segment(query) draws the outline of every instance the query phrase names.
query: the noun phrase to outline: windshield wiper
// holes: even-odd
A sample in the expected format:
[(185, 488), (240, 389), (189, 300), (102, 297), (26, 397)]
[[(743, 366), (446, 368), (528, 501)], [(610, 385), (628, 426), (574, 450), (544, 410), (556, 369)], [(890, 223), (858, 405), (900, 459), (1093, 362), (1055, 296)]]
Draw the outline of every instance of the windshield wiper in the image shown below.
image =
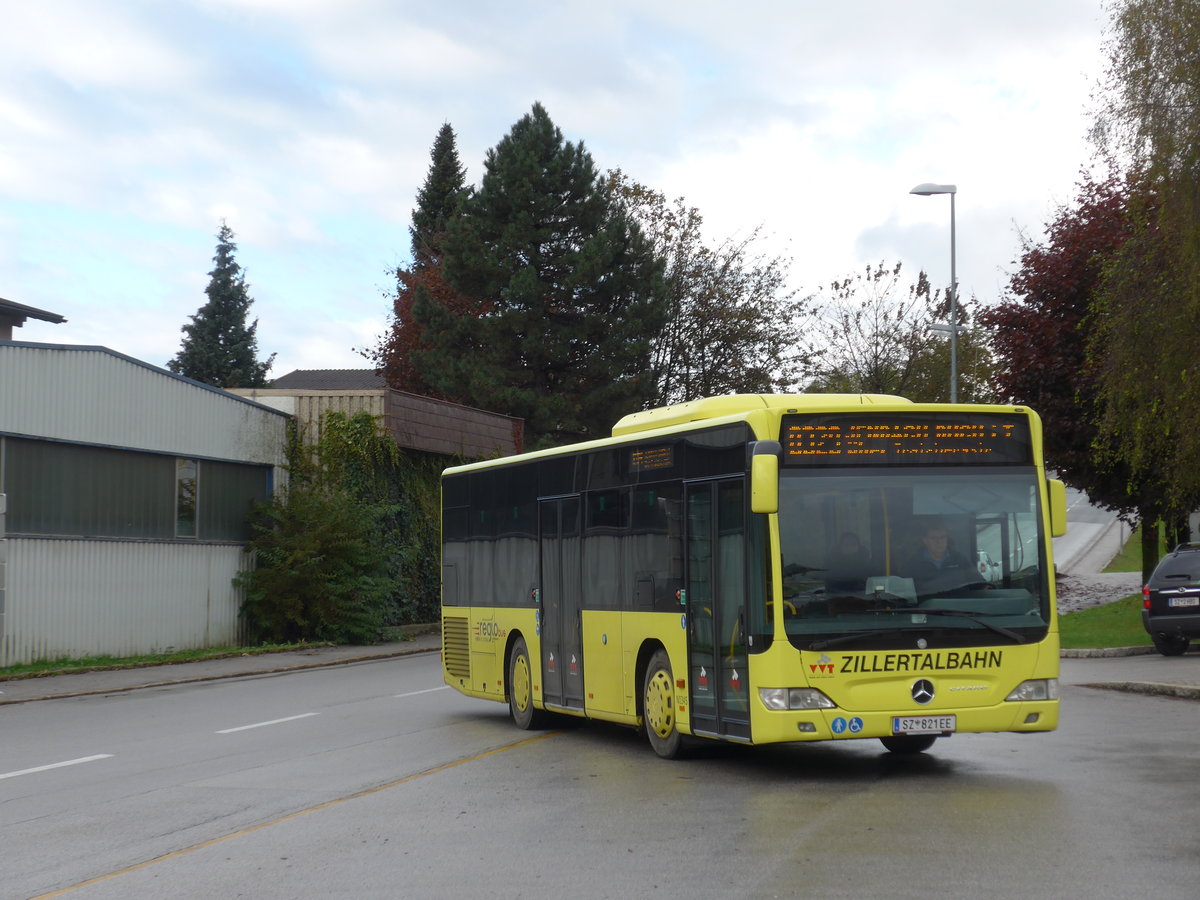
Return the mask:
[(991, 630), (1017, 643), (1025, 643), (1024, 636), (1012, 630), (987, 621), (978, 614), (964, 610), (944, 609), (920, 609), (919, 612), (928, 615), (952, 616), (953, 617), (964, 618)]

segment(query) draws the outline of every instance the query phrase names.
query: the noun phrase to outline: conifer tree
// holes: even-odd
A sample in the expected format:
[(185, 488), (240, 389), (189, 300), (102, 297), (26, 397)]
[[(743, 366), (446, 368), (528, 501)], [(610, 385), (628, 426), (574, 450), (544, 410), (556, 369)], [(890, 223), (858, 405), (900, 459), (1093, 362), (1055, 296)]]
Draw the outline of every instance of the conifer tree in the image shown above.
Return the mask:
[(455, 215), (460, 199), (465, 193), (465, 170), (461, 164), (452, 127), (446, 122), (439, 130), (431, 150), (431, 163), (425, 181), (418, 194), (410, 228), (412, 263), (409, 268), (396, 268), (395, 273), (397, 286), (393, 301), (393, 322), (370, 357), (389, 385), (400, 390), (457, 400), (428, 382), (414, 362), (414, 352), (422, 346), (422, 325), (413, 318), (412, 309), (418, 293), (425, 293), (427, 302), (462, 312), (463, 305), (455, 292), (446, 284), (442, 270), (442, 246), (448, 221)]
[(424, 327), (427, 346), (414, 355), (422, 374), (444, 393), (476, 406), (524, 418), (532, 441), (540, 444), (605, 435), (619, 416), (640, 408), (654, 392), (655, 380), (651, 365), (651, 342), (663, 325), (665, 298), (662, 263), (616, 193), (607, 189), (583, 143), (568, 143), (540, 104), (536, 104), (487, 155), (480, 189), (465, 198), (447, 227), (443, 260), (447, 282), (471, 303), (464, 311), (450, 311), (418, 293), (412, 314)]
[(233, 240), (234, 234), (223, 219), (217, 235), (218, 242), (209, 284), (206, 288), (207, 301), (181, 330), (184, 335), (180, 352), (166, 365), (170, 371), (213, 386), (224, 388), (265, 386), (275, 354), (260, 363), (257, 358), (256, 321), (248, 325), (246, 320), (251, 303), (243, 271), (234, 258), (237, 247)]
[(466, 173), (460, 161), (453, 129), (449, 123), (444, 123), (439, 130), (431, 150), (431, 164), (424, 183), (417, 195), (417, 207), (413, 210), (410, 232), (414, 267), (423, 267), (440, 260), (442, 241), (448, 222), (453, 216), (465, 188)]

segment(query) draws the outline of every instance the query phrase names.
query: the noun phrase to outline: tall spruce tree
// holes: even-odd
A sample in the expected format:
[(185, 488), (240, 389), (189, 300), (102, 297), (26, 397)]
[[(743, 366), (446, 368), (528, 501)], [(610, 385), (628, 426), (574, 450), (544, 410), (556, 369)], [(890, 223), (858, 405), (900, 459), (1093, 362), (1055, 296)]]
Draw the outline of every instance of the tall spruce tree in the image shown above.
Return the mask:
[(460, 200), (466, 191), (465, 172), (457, 151), (455, 133), (448, 122), (439, 129), (431, 150), (431, 163), (424, 183), (418, 193), (410, 229), (412, 260), (410, 267), (395, 269), (396, 292), (392, 299), (393, 311), (392, 323), (375, 350), (369, 354), (379, 372), (391, 387), (420, 394), (448, 397), (443, 391), (428, 382), (414, 362), (414, 352), (423, 345), (423, 327), (413, 318), (412, 310), (418, 293), (426, 294), (425, 301), (457, 311), (465, 308), (458, 296), (445, 282), (442, 269), (442, 247), (448, 221), (455, 215)]
[(460, 161), (454, 131), (449, 123), (444, 123), (439, 130), (431, 150), (431, 164), (424, 183), (417, 195), (417, 206), (413, 211), (410, 232), (414, 268), (423, 267), (440, 260), (442, 243), (448, 223), (455, 213), (466, 186), (466, 172)]
[(536, 104), (487, 155), (480, 189), (466, 197), (448, 224), (443, 257), (447, 282), (470, 302), (469, 308), (455, 312), (428, 301), (427, 294), (418, 294), (412, 313), (425, 329), (426, 346), (414, 355), (424, 376), (444, 393), (483, 408), (523, 417), (534, 445), (604, 435), (618, 417), (642, 407), (656, 388), (650, 349), (665, 317), (664, 266), (616, 193), (608, 190), (583, 144), (567, 142), (542, 105)]
[(252, 301), (248, 294), (244, 273), (234, 257), (237, 247), (233, 240), (234, 234), (223, 219), (217, 235), (218, 242), (209, 284), (206, 288), (207, 301), (181, 330), (184, 335), (181, 348), (174, 359), (166, 363), (169, 370), (197, 381), (223, 388), (265, 386), (275, 354), (260, 363), (257, 358), (256, 321), (247, 325), (247, 314)]

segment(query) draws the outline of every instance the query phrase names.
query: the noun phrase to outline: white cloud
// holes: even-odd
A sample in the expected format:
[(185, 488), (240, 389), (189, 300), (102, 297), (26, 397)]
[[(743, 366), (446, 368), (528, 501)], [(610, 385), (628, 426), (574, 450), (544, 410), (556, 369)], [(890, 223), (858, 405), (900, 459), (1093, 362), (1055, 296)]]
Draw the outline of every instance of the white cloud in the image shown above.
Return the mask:
[(120, 0), (45, 0), (12, 6), (0, 35), (0, 231), (0, 295), (69, 315), (48, 340), (121, 341), (117, 349), (161, 363), (178, 349), (178, 327), (201, 305), (219, 218), (234, 227), (256, 301), (261, 349), (292, 368), (363, 366), (351, 348), (371, 345), (386, 323), (386, 272), (408, 252), (408, 220), (437, 128), (450, 121), (471, 180), (481, 177), (483, 154), (539, 99), (570, 140), (584, 140), (601, 168), (614, 167), (700, 208), (715, 240), (763, 225), (775, 250), (794, 257), (793, 281), (808, 291), (885, 257), (948, 279), (948, 212), (945, 198), (912, 198), (907, 189), (926, 179), (958, 183), (959, 276), (963, 292), (995, 297), (1017, 249), (1017, 227), (1036, 234), (1054, 204), (1069, 199), (1077, 171), (1087, 160), (1084, 109), (1100, 63), (1100, 0), (1018, 0), (996, 5), (933, 0), (908, 5), (872, 0), (826, 5), (748, 0), (735, 8), (716, 0), (644, 0), (423, 4), (367, 0), (202, 0), (165, 4)]

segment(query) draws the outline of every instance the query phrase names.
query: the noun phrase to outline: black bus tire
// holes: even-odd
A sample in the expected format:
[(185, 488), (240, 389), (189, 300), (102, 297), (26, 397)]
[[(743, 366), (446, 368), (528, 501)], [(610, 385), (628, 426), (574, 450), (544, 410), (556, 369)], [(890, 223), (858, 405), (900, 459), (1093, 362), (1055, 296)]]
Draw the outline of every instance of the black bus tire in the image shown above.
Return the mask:
[(936, 739), (937, 735), (902, 735), (890, 737), (879, 738), (887, 750), (894, 754), (909, 755), (920, 753), (931, 748)]

